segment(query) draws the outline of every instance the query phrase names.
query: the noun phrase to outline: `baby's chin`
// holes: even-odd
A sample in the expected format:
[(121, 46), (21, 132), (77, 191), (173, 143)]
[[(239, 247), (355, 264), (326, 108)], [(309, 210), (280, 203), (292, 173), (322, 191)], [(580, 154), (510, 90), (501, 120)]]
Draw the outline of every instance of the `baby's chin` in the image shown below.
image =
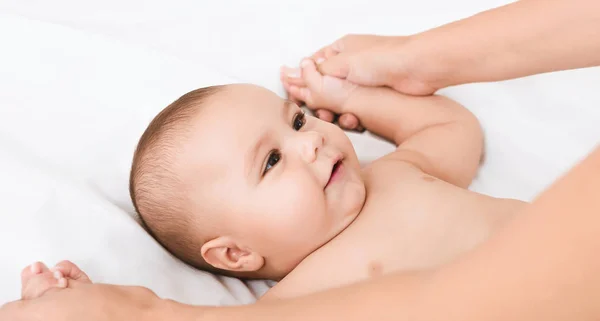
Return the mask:
[(338, 213), (339, 217), (338, 221), (336, 225), (336, 229), (332, 231), (330, 239), (326, 242), (332, 241), (331, 240), (336, 237), (340, 234), (354, 222), (359, 216), (365, 203), (366, 199), (366, 191), (365, 186), (362, 182), (353, 182), (348, 184), (356, 185), (352, 195), (345, 195), (346, 199), (352, 201), (345, 204), (340, 204), (344, 210), (340, 213)]
[(350, 175), (355, 176), (348, 182), (346, 182), (346, 187), (342, 202), (343, 203), (339, 205), (344, 208), (343, 215), (344, 218), (350, 219), (349, 226), (355, 218), (359, 216), (360, 212), (361, 212), (366, 201), (366, 187), (362, 173), (362, 172), (359, 166), (356, 166)]
[(361, 199), (363, 200), (359, 203), (357, 202), (356, 206), (351, 210), (344, 217), (341, 224), (343, 227), (338, 234), (342, 232), (353, 223), (360, 214), (363, 206), (364, 204), (364, 198)]

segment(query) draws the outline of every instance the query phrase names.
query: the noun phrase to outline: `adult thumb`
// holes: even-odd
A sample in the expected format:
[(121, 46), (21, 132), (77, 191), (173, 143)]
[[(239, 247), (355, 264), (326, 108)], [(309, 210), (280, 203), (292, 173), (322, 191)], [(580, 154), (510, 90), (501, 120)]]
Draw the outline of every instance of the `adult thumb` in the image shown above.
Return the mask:
[(353, 59), (352, 58), (353, 54), (349, 53), (343, 53), (343, 52), (330, 57), (323, 61), (318, 64), (317, 69), (321, 74), (335, 77), (343, 79), (347, 78), (350, 72), (352, 64)]
[(345, 79), (356, 84), (367, 86), (379, 86), (386, 85), (388, 71), (383, 62), (378, 59), (379, 55), (375, 52), (371, 50), (364, 50), (359, 52), (347, 53), (340, 53), (325, 60), (318, 66), (318, 70), (323, 74), (339, 78)]

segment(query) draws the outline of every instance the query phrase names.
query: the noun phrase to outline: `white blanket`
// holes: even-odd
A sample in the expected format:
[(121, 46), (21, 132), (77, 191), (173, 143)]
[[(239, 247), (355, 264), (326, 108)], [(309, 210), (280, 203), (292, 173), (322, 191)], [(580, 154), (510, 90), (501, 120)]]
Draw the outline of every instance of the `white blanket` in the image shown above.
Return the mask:
[[(132, 151), (143, 129), (156, 113), (181, 94), (202, 86), (241, 81), (260, 84), (284, 95), (277, 76), (280, 64), (296, 64), (302, 57), (346, 33), (411, 34), (509, 1), (405, 1), (364, 0), (344, 1), (175, 1), (141, 0), (92, 2), (64, 0), (42, 2), (30, 0), (12, 1), (0, 0), (0, 239), (3, 259), (0, 263), (0, 304), (19, 297), (19, 269), (37, 259), (51, 264), (67, 257), (82, 267), (97, 282), (148, 286), (162, 296), (194, 304), (238, 304), (251, 302), (269, 287), (260, 281), (246, 283), (193, 270), (170, 256), (129, 216), (133, 211), (127, 192), (127, 180)], [(600, 69), (590, 69), (544, 75), (506, 82), (460, 86), (441, 91), (474, 111), (485, 128), (487, 159), (472, 189), (495, 196), (529, 200), (596, 145), (600, 136), (600, 99), (596, 90), (600, 81)], [(368, 161), (390, 151), (392, 146), (365, 135), (351, 135), (362, 161)]]

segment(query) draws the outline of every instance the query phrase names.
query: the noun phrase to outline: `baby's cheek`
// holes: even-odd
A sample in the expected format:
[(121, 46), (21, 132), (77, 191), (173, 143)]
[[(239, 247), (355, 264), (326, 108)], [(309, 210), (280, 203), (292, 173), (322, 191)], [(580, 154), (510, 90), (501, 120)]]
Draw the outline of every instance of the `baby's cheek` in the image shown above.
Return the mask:
[(344, 153), (346, 157), (350, 156), (354, 157), (355, 153), (354, 148), (352, 142), (346, 132), (343, 131), (339, 126), (332, 124), (328, 124), (327, 128), (326, 139), (328, 139), (328, 143), (336, 149)]
[(322, 189), (317, 189), (313, 182), (309, 181), (306, 177), (300, 177), (292, 182), (285, 184), (286, 188), (286, 192), (281, 194), (280, 198), (277, 201), (279, 205), (279, 214), (282, 219), (280, 228), (290, 231), (295, 231), (301, 234), (306, 233), (305, 235), (310, 233), (317, 232), (323, 223), (326, 208), (324, 202), (324, 195)]

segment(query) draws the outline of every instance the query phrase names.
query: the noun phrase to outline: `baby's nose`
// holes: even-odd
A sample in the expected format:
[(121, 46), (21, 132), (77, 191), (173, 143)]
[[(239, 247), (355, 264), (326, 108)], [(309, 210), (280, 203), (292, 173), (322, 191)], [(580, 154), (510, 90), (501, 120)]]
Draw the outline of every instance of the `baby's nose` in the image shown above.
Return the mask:
[(303, 132), (299, 134), (301, 134), (300, 143), (300, 151), (303, 157), (306, 162), (313, 162), (316, 160), (319, 149), (321, 149), (325, 141), (325, 137), (321, 133), (313, 131), (308, 132)]

